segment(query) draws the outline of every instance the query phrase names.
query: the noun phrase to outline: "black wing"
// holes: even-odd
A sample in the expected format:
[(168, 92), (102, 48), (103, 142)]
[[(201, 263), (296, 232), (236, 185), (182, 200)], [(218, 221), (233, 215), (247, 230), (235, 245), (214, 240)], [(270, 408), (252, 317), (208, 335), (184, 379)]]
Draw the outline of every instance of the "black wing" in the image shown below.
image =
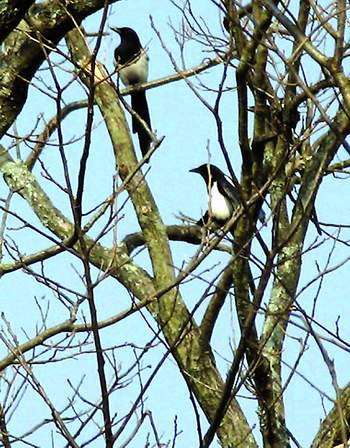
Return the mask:
[(217, 183), (219, 191), (219, 192), (230, 200), (234, 208), (238, 207), (240, 203), (240, 195), (238, 189), (226, 178), (224, 174), (223, 174), (217, 179)]

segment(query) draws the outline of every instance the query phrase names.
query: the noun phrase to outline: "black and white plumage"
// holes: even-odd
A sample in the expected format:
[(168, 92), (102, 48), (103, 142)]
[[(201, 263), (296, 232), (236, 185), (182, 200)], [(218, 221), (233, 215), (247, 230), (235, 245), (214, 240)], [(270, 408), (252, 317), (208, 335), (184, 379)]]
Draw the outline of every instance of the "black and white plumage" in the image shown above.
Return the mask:
[[(134, 86), (138, 84), (146, 82), (148, 77), (148, 57), (140, 42), (138, 35), (133, 29), (126, 27), (120, 28), (110, 28), (119, 34), (121, 40), (120, 44), (115, 50), (114, 56), (116, 68), (120, 77), (124, 85), (128, 87)], [(151, 121), (146, 96), (146, 92), (144, 90), (131, 93), (131, 108), (147, 125), (151, 131)], [(138, 134), (139, 143), (142, 155), (145, 156), (150, 147), (152, 140), (149, 134), (146, 130), (144, 126), (137, 117), (132, 115), (132, 132)]]
[[(235, 210), (240, 204), (240, 194), (238, 190), (224, 173), (219, 168), (212, 164), (204, 164), (189, 171), (200, 174), (206, 184), (209, 197), (209, 210), (198, 223), (206, 223), (210, 215), (219, 225), (223, 225), (226, 221), (230, 219)], [(263, 222), (265, 222), (265, 212), (261, 209), (259, 213), (259, 219)]]

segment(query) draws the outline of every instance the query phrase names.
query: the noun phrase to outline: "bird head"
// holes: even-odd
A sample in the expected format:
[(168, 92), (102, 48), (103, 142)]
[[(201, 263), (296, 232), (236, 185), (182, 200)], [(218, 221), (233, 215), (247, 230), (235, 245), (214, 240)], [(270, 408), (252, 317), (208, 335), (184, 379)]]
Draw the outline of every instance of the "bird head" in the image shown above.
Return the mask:
[(111, 27), (110, 29), (120, 35), (121, 40), (125, 39), (132, 40), (139, 42), (139, 38), (137, 34), (132, 28), (126, 27), (120, 27), (122, 28), (115, 27)]
[(191, 170), (188, 171), (200, 174), (207, 184), (209, 183), (209, 178), (215, 177), (214, 178), (218, 176), (223, 175), (223, 174), (219, 168), (214, 165), (210, 164), (203, 164)]

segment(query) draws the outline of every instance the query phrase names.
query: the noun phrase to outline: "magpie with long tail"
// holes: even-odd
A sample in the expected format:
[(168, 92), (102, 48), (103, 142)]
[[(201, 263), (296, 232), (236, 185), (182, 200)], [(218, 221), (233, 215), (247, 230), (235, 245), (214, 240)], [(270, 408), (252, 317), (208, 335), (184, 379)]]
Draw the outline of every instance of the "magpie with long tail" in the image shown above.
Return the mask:
[[(200, 225), (207, 224), (210, 216), (214, 222), (220, 226), (223, 226), (231, 217), (240, 204), (240, 195), (238, 190), (224, 173), (219, 168), (212, 164), (203, 164), (196, 168), (190, 170), (190, 172), (198, 173), (205, 181), (209, 197), (209, 209), (201, 219), (196, 223)], [(259, 213), (259, 220), (264, 224), (266, 217), (265, 212), (261, 209)]]
[[(147, 81), (148, 75), (148, 63), (149, 59), (145, 50), (142, 46), (139, 38), (137, 34), (133, 29), (126, 27), (120, 28), (110, 28), (120, 35), (120, 45), (115, 49), (114, 56), (116, 69), (123, 83), (127, 87), (132, 87)], [(151, 121), (146, 96), (146, 92), (143, 90), (131, 92), (131, 108), (138, 116), (132, 115), (132, 128), (133, 134), (137, 132), (142, 156), (145, 156), (150, 147), (152, 140), (144, 125), (141, 121), (142, 120), (151, 131)]]

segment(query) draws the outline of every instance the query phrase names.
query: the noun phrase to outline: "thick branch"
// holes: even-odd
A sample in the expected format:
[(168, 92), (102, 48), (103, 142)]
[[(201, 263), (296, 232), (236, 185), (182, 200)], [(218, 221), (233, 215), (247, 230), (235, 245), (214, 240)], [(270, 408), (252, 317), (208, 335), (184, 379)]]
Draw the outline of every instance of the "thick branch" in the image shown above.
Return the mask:
[(25, 14), (29, 8), (36, 0), (0, 0), (0, 42), (2, 42), (6, 37), (18, 24)]
[[(26, 24), (23, 20), (19, 25), (18, 30), (14, 31), (8, 36), (9, 42), (4, 44), (7, 49), (0, 54), (0, 136), (2, 136), (12, 124), (25, 103), (30, 82), (36, 71), (50, 52), (69, 30), (75, 27), (75, 23), (79, 23), (87, 16), (104, 7), (106, 0), (90, 0), (86, 1), (72, 0), (67, 3), (67, 8), (62, 1), (50, 0), (45, 2), (35, 4), (31, 7), (26, 16)], [(113, 3), (117, 0), (109, 0), (109, 3)], [(45, 45), (45, 51), (42, 50)]]
[(339, 419), (339, 411), (338, 407), (340, 406), (346, 419), (348, 431), (347, 432), (347, 438), (350, 439), (350, 386), (349, 384), (341, 391), (339, 403), (334, 405), (333, 409), (328, 414), (321, 424), (320, 428), (310, 448), (332, 448), (334, 447), (342, 442), (342, 436), (341, 427)]

